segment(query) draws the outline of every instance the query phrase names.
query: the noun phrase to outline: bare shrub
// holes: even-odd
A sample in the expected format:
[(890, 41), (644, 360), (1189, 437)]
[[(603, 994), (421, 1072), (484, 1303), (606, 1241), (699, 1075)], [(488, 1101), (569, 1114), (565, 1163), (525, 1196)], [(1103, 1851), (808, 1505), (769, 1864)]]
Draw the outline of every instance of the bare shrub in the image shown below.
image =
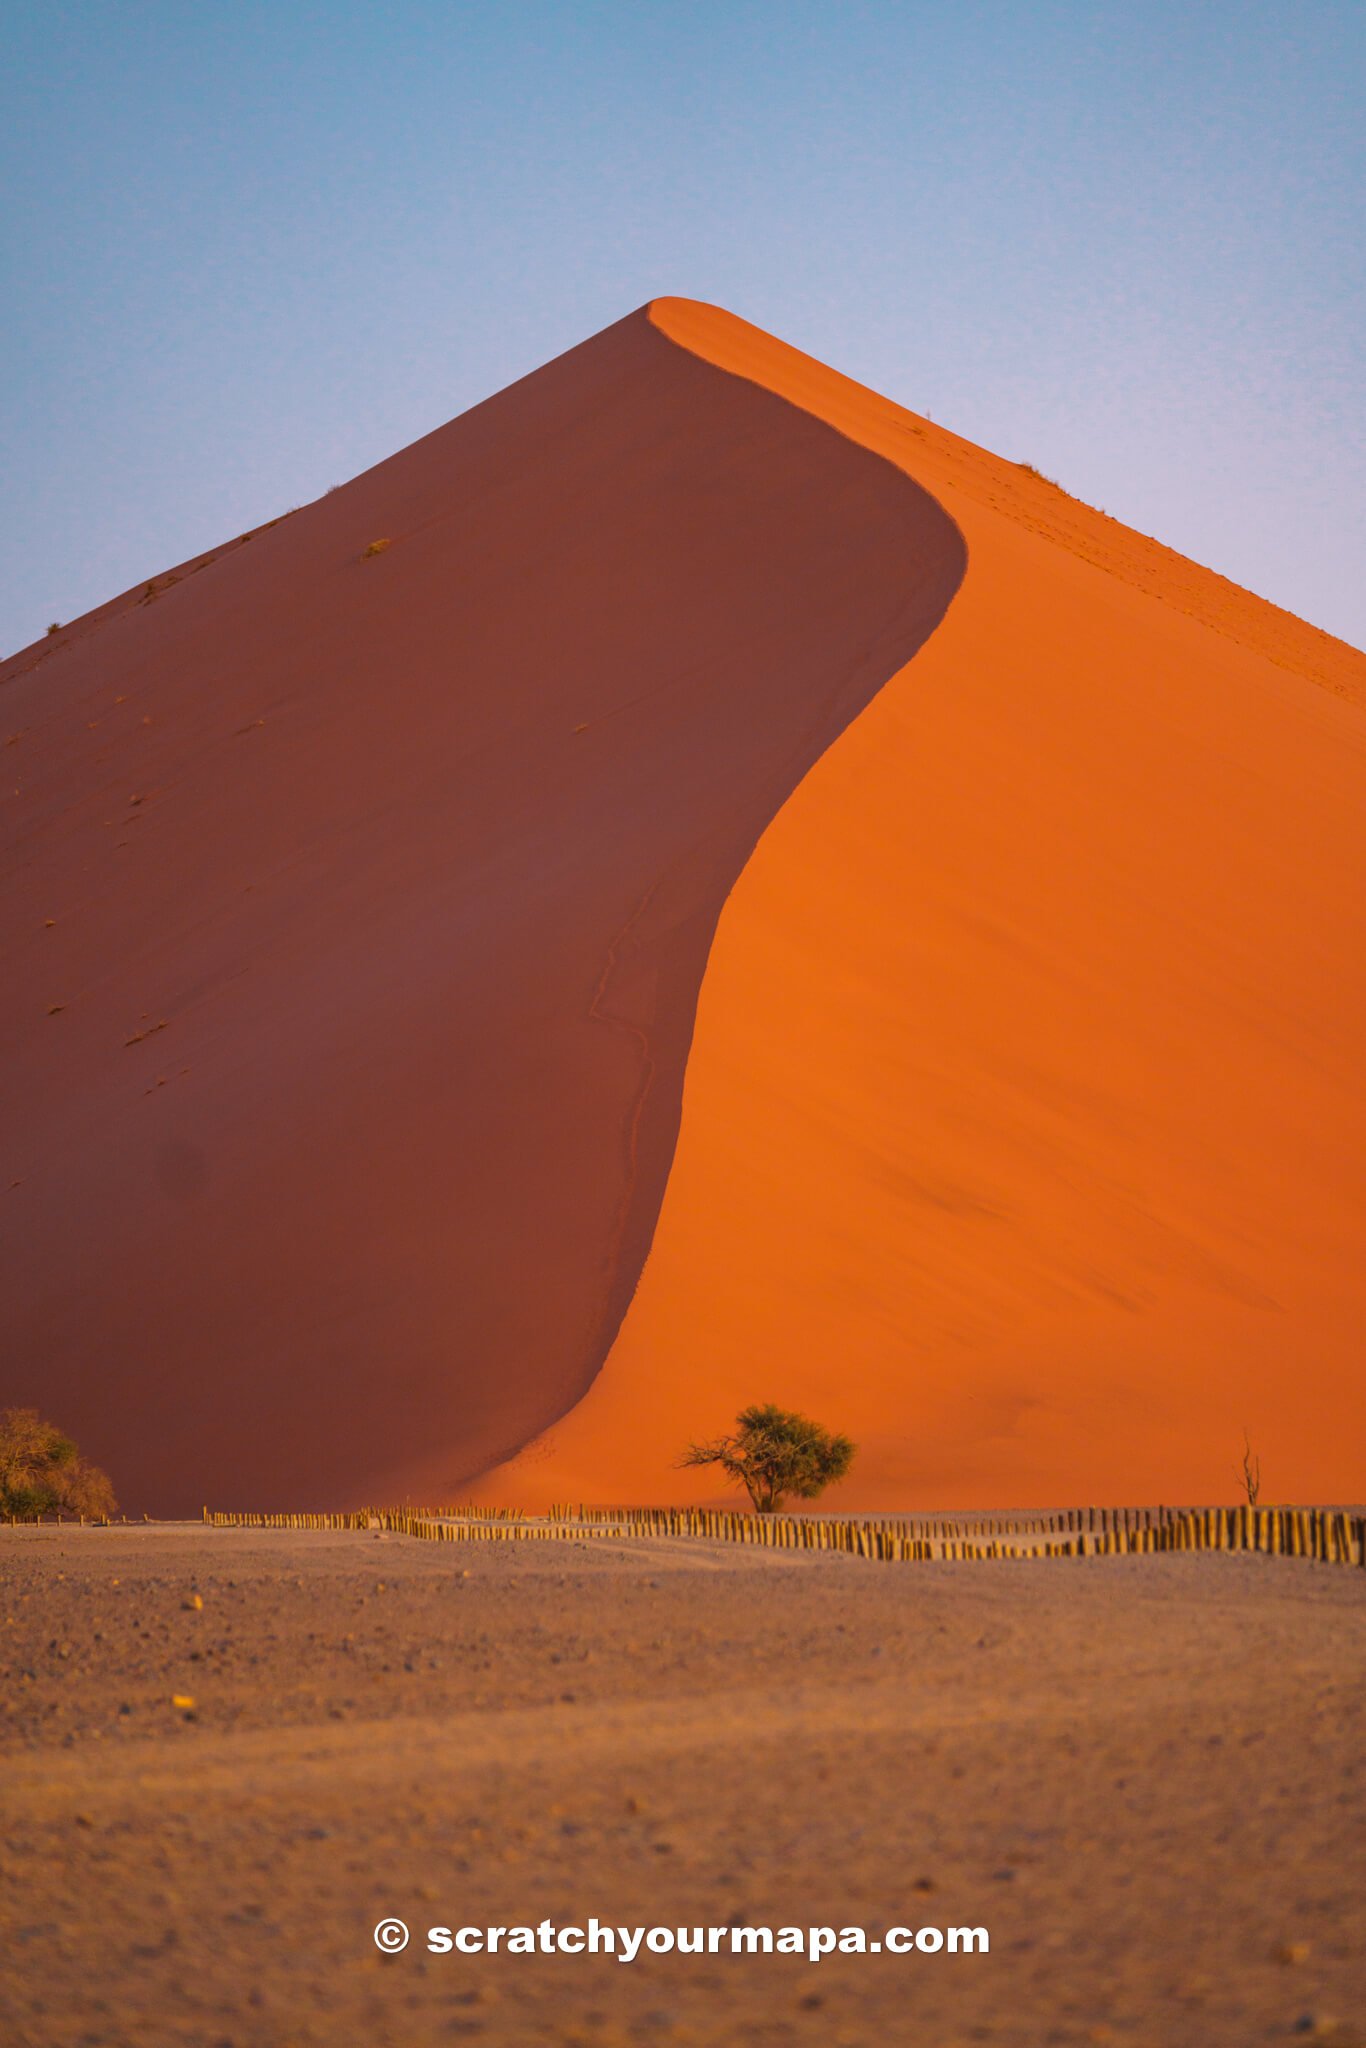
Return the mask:
[(1249, 1505), (1255, 1507), (1258, 1503), (1261, 1485), (1260, 1458), (1252, 1452), (1248, 1430), (1244, 1429), (1244, 1451), (1240, 1469), (1237, 1474), (1239, 1482)]
[(117, 1504), (108, 1475), (82, 1457), (73, 1441), (32, 1409), (12, 1408), (0, 1412), (0, 1516), (29, 1518), (59, 1511), (94, 1518), (112, 1516)]

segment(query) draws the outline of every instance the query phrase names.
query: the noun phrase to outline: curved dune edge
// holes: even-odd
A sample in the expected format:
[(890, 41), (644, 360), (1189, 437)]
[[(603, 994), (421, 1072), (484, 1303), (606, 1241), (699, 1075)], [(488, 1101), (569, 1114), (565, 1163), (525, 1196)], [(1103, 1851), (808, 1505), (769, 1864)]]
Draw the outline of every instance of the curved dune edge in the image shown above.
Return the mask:
[(1245, 1424), (1261, 1451), (1268, 1497), (1356, 1498), (1366, 1431), (1359, 1391), (1366, 1103), (1356, 1054), (1366, 989), (1364, 657), (716, 309), (667, 299), (651, 315), (681, 346), (791, 399), (901, 466), (949, 510), (968, 541), (970, 572), (942, 627), (810, 772), (765, 834), (725, 906), (703, 982), (674, 1163), (645, 1273), (605, 1369), (563, 1424), (479, 1485), (484, 1500), (714, 1498), (710, 1475), (672, 1469), (681, 1444), (724, 1427), (744, 1400), (779, 1399), (850, 1431), (862, 1446), (854, 1477), (831, 1498), (851, 1507), (1228, 1497)]
[(31, 1402), (60, 1417), (135, 1510), (344, 1503), (460, 1484), (555, 1421), (589, 1386), (619, 1326), (649, 1245), (672, 1155), (697, 992), (720, 906), (763, 829), (818, 756), (935, 628), (963, 575), (963, 540), (931, 495), (820, 420), (680, 347), (640, 311), (313, 505), (128, 593), (0, 668), (14, 787), (3, 792), (7, 982), (0, 996), (0, 1064), (17, 1087), (3, 1133), (0, 1403)]

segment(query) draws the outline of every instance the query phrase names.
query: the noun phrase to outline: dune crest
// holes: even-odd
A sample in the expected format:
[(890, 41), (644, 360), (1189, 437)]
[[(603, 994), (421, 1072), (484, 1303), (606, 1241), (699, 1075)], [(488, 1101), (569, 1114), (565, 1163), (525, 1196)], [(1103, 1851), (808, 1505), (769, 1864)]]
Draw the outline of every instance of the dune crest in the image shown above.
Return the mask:
[(930, 490), (967, 538), (969, 570), (941, 629), (815, 766), (766, 832), (725, 907), (703, 985), (674, 1166), (639, 1289), (601, 1377), (566, 1421), (482, 1483), (489, 1500), (710, 1498), (711, 1475), (672, 1469), (684, 1441), (722, 1428), (745, 1400), (776, 1398), (851, 1432), (863, 1448), (838, 1503), (855, 1506), (1229, 1498), (1246, 1424), (1276, 1498), (1356, 1498), (1366, 1437), (1358, 1358), (1366, 1310), (1366, 1099), (1358, 1055), (1366, 986), (1366, 660), (1353, 650), (713, 307), (665, 299), (651, 316), (682, 348), (817, 415)]

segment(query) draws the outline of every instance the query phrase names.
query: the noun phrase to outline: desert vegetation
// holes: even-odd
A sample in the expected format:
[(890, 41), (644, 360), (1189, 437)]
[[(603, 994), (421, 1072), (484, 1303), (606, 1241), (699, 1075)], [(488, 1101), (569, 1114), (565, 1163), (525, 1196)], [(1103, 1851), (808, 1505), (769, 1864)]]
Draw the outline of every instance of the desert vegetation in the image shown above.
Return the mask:
[(857, 1446), (846, 1436), (833, 1434), (807, 1417), (771, 1404), (746, 1407), (737, 1417), (734, 1432), (718, 1439), (690, 1444), (679, 1461), (682, 1467), (718, 1464), (728, 1476), (744, 1484), (756, 1512), (775, 1513), (789, 1496), (810, 1500), (847, 1474)]
[(31, 1408), (11, 1408), (0, 1412), (0, 1517), (28, 1519), (52, 1513), (66, 1513), (95, 1518), (112, 1516), (117, 1504), (109, 1476), (81, 1456), (75, 1442)]
[(1252, 1449), (1249, 1433), (1244, 1429), (1244, 1451), (1238, 1474), (1239, 1483), (1249, 1506), (1256, 1507), (1259, 1502), (1261, 1483), (1260, 1457)]

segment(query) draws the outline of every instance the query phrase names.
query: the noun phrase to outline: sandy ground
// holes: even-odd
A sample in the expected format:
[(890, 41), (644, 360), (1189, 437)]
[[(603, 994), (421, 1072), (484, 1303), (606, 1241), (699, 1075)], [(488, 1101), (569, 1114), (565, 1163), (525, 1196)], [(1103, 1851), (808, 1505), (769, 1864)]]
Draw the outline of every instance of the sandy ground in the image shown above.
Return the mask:
[[(8, 2048), (180, 2044), (634, 2043), (1001, 2043), (1239, 2044), (1297, 2037), (1366, 2041), (1366, 1573), (1236, 1556), (897, 1567), (679, 1543), (420, 1545), (382, 1536), (264, 1534), (165, 1526), (123, 1531), (0, 1530), (4, 1971), (0, 1975), (0, 2036)], [(421, 1934), (432, 1924), (581, 1924), (590, 1915), (619, 1924), (986, 1925), (989, 1958), (791, 1957), (471, 1958), (426, 1955)], [(387, 1914), (417, 1930), (404, 1955), (380, 1957), (370, 1931)]]

